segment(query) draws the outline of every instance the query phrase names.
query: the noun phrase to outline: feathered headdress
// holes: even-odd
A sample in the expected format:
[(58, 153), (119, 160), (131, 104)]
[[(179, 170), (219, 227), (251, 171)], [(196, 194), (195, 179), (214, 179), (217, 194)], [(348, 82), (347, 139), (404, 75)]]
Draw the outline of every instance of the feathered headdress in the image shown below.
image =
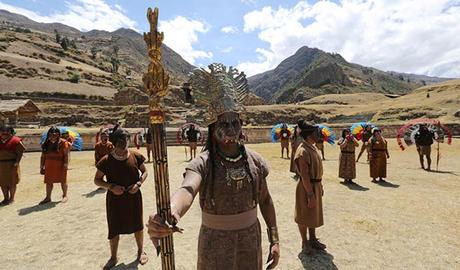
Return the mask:
[(215, 63), (208, 66), (209, 71), (203, 68), (195, 69), (192, 73), (189, 81), (191, 85), (193, 93), (193, 96), (196, 102), (207, 107), (206, 121), (208, 125), (217, 121), (218, 116), (226, 112), (235, 112), (240, 113), (244, 112), (243, 101), (247, 96), (249, 92), (246, 76), (243, 71), (240, 73), (236, 68), (230, 67), (228, 68), (222, 64), (218, 63)]

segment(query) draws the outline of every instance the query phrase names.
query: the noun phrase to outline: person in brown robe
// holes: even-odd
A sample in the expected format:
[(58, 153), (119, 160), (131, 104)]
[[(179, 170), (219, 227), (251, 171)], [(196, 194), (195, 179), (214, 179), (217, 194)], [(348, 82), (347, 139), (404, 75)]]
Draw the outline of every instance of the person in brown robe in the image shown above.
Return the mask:
[(372, 135), (372, 129), (371, 125), (367, 125), (363, 133), (362, 143), (363, 141), (363, 143), (357, 158), (356, 161), (357, 163), (364, 152), (365, 151), (367, 151), (367, 160), (369, 163), (369, 156), (368, 145), (367, 143), (370, 138)]
[(111, 153), (114, 148), (114, 146), (109, 140), (109, 138), (108, 129), (103, 129), (100, 133), (100, 135), (101, 141), (96, 144), (95, 147), (95, 162), (96, 166), (97, 164), (101, 158)]
[(67, 181), (67, 177), (69, 154), (71, 146), (69, 142), (61, 138), (60, 129), (56, 127), (52, 127), (48, 130), (46, 139), (42, 146), (42, 152), (40, 162), (40, 174), (44, 175), (44, 182), (46, 185), (46, 197), (39, 203), (44, 204), (51, 202), (51, 197), (54, 183), (60, 183), (63, 194), (61, 202), (65, 203), (68, 199), (67, 194), (68, 186)]
[(345, 183), (352, 183), (352, 180), (356, 178), (356, 170), (355, 153), (355, 149), (359, 146), (358, 141), (354, 138), (349, 129), (345, 129), (342, 131), (342, 135), (338, 142), (341, 150), (339, 161), (339, 178), (343, 178)]
[(286, 150), (287, 156), (285, 157), (289, 158), (290, 158), (289, 151), (289, 142), (291, 135), (291, 133), (289, 129), (288, 128), (287, 124), (283, 124), (280, 132), (280, 136), (281, 154), (281, 158), (283, 158), (284, 156), (284, 150)]
[(290, 163), (290, 172), (294, 173), (293, 179), (298, 180), (299, 178), (299, 174), (298, 176), (297, 171), (295, 163), (294, 158), (297, 148), (301, 143), (303, 140), (303, 139), (300, 135), (300, 130), (298, 127), (298, 123), (294, 129), (295, 131), (293, 135), (292, 136), (291, 143), (291, 147), (292, 153)]
[[(296, 190), (295, 217), (295, 221), (298, 225), (299, 230), (302, 240), (302, 250), (310, 254), (313, 249), (323, 250), (327, 247), (317, 239), (316, 234), (316, 228), (321, 227), (324, 223), (323, 219), (322, 198), (324, 193), (322, 183), (323, 169), (321, 157), (316, 150), (314, 144), (320, 140), (320, 132), (319, 128), (304, 120), (299, 126), (301, 130), (301, 136), (305, 139), (297, 149), (295, 156), (295, 160), (301, 180), (298, 182)], [(309, 240), (307, 237), (307, 228), (308, 230)]]
[(381, 134), (381, 130), (375, 127), (372, 131), (372, 136), (367, 143), (368, 147), (369, 155), (370, 176), (373, 182), (377, 182), (376, 178), (379, 178), (379, 181), (386, 181), (383, 179), (387, 177), (387, 159), (390, 158), (387, 146), (387, 142)]
[[(182, 186), (171, 197), (171, 211), (178, 223), (191, 206), (195, 196), (199, 193), (202, 221), (198, 243), (198, 256), (197, 269), (202, 270), (228, 269), (251, 270), (261, 270), (263, 266), (261, 243), (261, 227), (257, 217), (257, 204), (268, 228), (270, 247), (267, 269), (273, 269), (278, 264), (279, 256), (279, 241), (277, 235), (277, 225), (274, 205), (268, 189), (266, 178), (269, 172), (267, 164), (261, 156), (247, 148), (241, 143), (242, 135), (241, 121), (237, 112), (226, 112), (219, 115), (216, 122), (212, 122), (208, 128), (208, 138), (204, 151), (187, 166)], [(173, 233), (174, 229), (166, 225), (164, 220), (156, 213), (150, 217), (148, 224), (149, 234), (156, 247), (159, 239)]]
[(14, 129), (9, 126), (0, 126), (0, 185), (4, 198), (4, 200), (0, 202), (0, 205), (7, 205), (13, 203), (15, 198), (16, 188), (20, 180), (20, 172), (19, 165), (23, 155), (25, 148), (21, 141), (19, 137), (14, 136)]
[[(142, 195), (140, 189), (147, 177), (147, 172), (144, 164), (145, 158), (140, 154), (134, 151), (128, 150), (129, 142), (129, 133), (120, 128), (114, 132), (113, 137), (114, 149), (109, 155), (103, 156), (96, 166), (97, 170), (94, 181), (96, 185), (108, 190), (106, 197), (106, 208), (108, 227), (108, 238), (110, 242), (111, 256), (103, 269), (109, 269), (115, 266), (118, 261), (117, 255), (119, 239), (119, 234), (130, 234), (134, 233), (138, 249), (137, 256), (138, 262), (142, 265), (147, 264), (148, 258), (143, 248), (143, 212)], [(102, 180), (106, 175), (107, 181)]]

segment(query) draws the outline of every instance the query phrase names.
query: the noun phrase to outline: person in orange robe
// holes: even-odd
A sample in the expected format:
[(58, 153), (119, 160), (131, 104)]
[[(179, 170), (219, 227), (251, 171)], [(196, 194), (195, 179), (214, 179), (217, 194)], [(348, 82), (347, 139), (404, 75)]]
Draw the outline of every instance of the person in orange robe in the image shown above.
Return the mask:
[(2, 126), (0, 129), (0, 185), (4, 198), (0, 205), (6, 205), (10, 204), (14, 202), (16, 187), (20, 180), (19, 165), (24, 152), (25, 148), (21, 141), (19, 137), (14, 136), (14, 128), (7, 126)]
[(95, 147), (95, 164), (97, 164), (101, 158), (110, 153), (114, 149), (114, 145), (109, 141), (109, 136), (108, 129), (103, 129), (100, 133), (101, 141), (96, 144)]
[(46, 198), (39, 203), (44, 204), (51, 202), (51, 195), (54, 183), (61, 183), (61, 187), (63, 193), (61, 202), (65, 202), (68, 200), (67, 193), (68, 186), (67, 183), (68, 158), (69, 156), (70, 146), (69, 142), (61, 138), (59, 129), (55, 127), (51, 127), (47, 133), (47, 139), (42, 145), (42, 150), (40, 172), (44, 177), (44, 182), (46, 185)]

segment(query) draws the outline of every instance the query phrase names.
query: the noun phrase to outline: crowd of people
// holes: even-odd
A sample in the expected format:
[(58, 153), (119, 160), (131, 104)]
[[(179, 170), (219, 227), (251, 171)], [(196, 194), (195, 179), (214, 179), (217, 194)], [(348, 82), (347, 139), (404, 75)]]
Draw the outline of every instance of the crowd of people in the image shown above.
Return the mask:
[[(160, 239), (182, 230), (179, 226), (198, 195), (201, 212), (201, 225), (198, 240), (197, 270), (227, 269), (260, 270), (266, 265), (266, 269), (275, 269), (280, 259), (280, 245), (275, 207), (267, 182), (269, 167), (265, 159), (244, 144), (247, 139), (242, 130), (243, 97), (247, 86), (235, 70), (227, 71), (225, 66), (218, 64), (209, 65), (209, 70), (194, 70), (191, 81), (196, 98), (202, 97), (208, 107), (205, 118), (208, 130), (205, 145), (200, 154), (196, 153), (198, 139), (201, 135), (199, 129), (192, 124), (183, 135), (190, 147), (191, 160), (185, 169), (183, 182), (171, 196), (170, 208), (173, 220), (166, 221), (157, 213), (152, 213), (147, 223), (148, 234), (154, 246), (158, 248)], [(144, 234), (142, 187), (148, 176), (145, 157), (137, 152), (129, 149), (130, 133), (117, 125), (110, 129), (100, 130), (100, 141), (95, 146), (94, 163), (96, 168), (94, 183), (98, 188), (106, 190), (106, 210), (109, 246), (111, 255), (103, 269), (111, 269), (118, 264), (118, 247), (121, 234), (133, 234), (137, 245), (137, 262), (144, 265), (149, 261), (143, 245)], [(323, 209), (323, 163), (325, 159), (324, 146), (325, 138), (319, 126), (301, 119), (292, 133), (285, 124), (281, 131), (281, 157), (291, 159), (289, 169), (298, 181), (295, 194), (295, 209), (293, 223), (297, 224), (301, 242), (299, 249), (310, 255), (316, 250), (326, 250), (326, 245), (317, 238), (317, 228), (324, 226)], [(380, 129), (367, 127), (364, 132), (361, 149), (355, 161), (355, 153), (360, 144), (349, 129), (344, 129), (338, 142), (340, 148), (339, 177), (349, 184), (356, 178), (356, 163), (366, 150), (369, 164), (369, 171), (372, 181), (385, 181), (387, 171), (388, 145)], [(62, 202), (68, 201), (67, 173), (72, 142), (57, 127), (50, 127), (41, 146), (40, 172), (44, 177), (47, 196), (39, 203), (43, 205), (50, 202), (54, 183), (60, 183), (62, 190)], [(14, 203), (16, 188), (20, 179), (19, 167), (25, 148), (20, 138), (16, 137), (13, 128), (2, 125), (0, 145), (0, 184), (4, 197), (2, 205)], [(421, 128), (415, 135), (421, 166), (431, 170), (430, 150), (435, 136), (427, 129)], [(262, 254), (262, 231), (258, 216), (259, 210), (265, 223), (269, 243), (266, 264)], [(158, 138), (154, 138), (152, 130), (148, 129), (145, 136), (147, 151), (147, 162), (151, 162), (151, 153)], [(424, 155), (427, 159), (427, 167), (424, 166)], [(214, 75), (215, 80), (208, 79)]]

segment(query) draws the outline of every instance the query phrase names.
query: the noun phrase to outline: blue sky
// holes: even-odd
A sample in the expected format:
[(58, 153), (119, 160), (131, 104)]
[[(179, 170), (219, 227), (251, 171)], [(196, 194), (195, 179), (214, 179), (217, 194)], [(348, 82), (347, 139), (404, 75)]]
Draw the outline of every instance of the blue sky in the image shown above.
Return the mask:
[(100, 29), (112, 31), (120, 27), (132, 28), (140, 32), (147, 31), (148, 25), (145, 17), (146, 7), (155, 6), (160, 7), (160, 27), (165, 33), (165, 43), (179, 53), (189, 62), (198, 66), (206, 65), (212, 62), (219, 62), (235, 66), (251, 75), (271, 69), (302, 46), (316, 47), (329, 52), (339, 52), (349, 61), (386, 70), (450, 77), (460, 77), (460, 0), (372, 0), (310, 1), (288, 0), (281, 1), (269, 0), (190, 0), (186, 1), (168, 0), (149, 1), (137, 0), (0, 0), (0, 8), (25, 15), (34, 20), (44, 22), (60, 22), (83, 30)]

